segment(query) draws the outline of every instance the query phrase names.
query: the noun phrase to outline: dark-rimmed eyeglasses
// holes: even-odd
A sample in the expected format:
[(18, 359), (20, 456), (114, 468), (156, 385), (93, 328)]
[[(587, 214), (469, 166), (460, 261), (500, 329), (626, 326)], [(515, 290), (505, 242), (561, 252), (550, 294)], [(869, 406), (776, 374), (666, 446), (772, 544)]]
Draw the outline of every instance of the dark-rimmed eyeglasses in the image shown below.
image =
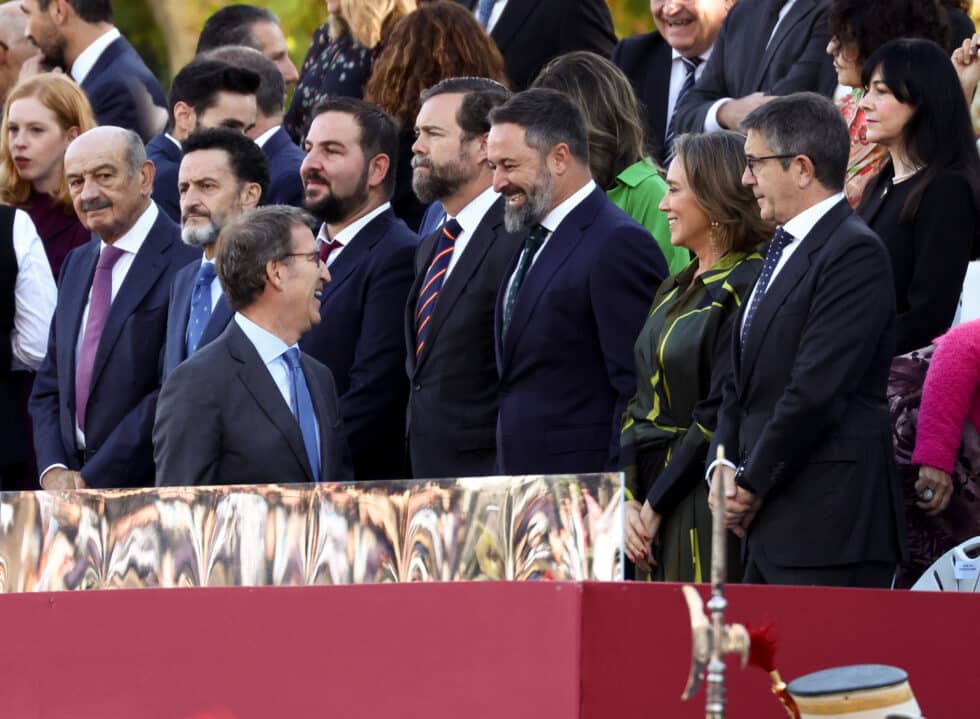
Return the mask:
[(746, 167), (749, 173), (754, 177), (754, 166), (759, 163), (770, 160), (779, 159), (779, 160), (795, 158), (798, 154), (798, 153), (791, 154), (780, 154), (758, 157), (750, 155), (746, 155), (745, 158)]
[(321, 263), (320, 250), (318, 249), (314, 251), (303, 253), (287, 253), (284, 257), (302, 257), (306, 259), (310, 262), (318, 266)]

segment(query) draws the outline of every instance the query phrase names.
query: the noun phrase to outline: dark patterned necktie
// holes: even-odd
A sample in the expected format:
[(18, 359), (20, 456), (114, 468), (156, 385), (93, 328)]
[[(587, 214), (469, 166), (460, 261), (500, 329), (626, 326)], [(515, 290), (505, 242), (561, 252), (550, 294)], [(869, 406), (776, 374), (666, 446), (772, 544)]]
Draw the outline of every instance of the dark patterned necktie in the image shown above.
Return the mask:
[(416, 309), (416, 356), (420, 356), (431, 322), (431, 318), (452, 257), (455, 241), (462, 230), (460, 224), (454, 219), (448, 219), (446, 223), (438, 230), (439, 238), (433, 259), (424, 278), (419, 294)]
[(795, 238), (780, 226), (775, 232), (768, 249), (761, 273), (756, 283), (750, 304), (747, 310), (741, 332), (740, 343), (743, 350), (752, 322), (775, 269), (784, 250)]
[(664, 167), (668, 166), (673, 157), (673, 143), (675, 138), (674, 121), (677, 109), (680, 105), (682, 99), (694, 85), (696, 80), (696, 69), (705, 61), (700, 57), (689, 58), (681, 56), (681, 60), (685, 67), (686, 74), (683, 82), (674, 104), (674, 110), (670, 119), (664, 145)]
[(513, 315), (514, 307), (522, 285), (535, 256), (549, 234), (549, 230), (540, 224), (536, 224), (531, 230), (527, 238), (505, 300), (502, 327), (502, 338), (505, 338)]
[(214, 262), (204, 262), (198, 271), (192, 293), (186, 340), (186, 356), (190, 357), (194, 352), (199, 344), (212, 313), (211, 286), (216, 275)]

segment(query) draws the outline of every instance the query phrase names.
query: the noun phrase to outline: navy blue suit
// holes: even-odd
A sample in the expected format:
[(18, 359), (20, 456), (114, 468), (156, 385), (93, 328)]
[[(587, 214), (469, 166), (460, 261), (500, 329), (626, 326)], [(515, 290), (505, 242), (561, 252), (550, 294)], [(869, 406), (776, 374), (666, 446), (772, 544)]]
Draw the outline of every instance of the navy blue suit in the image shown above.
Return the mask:
[(446, 216), (445, 209), (439, 200), (434, 200), (426, 209), (420, 224), (419, 232), (419, 236), (423, 238), (427, 237), (441, 227)]
[(341, 416), (347, 430), (357, 480), (387, 479), (405, 476), (405, 418), (408, 384), (404, 368), (406, 350), (403, 329), (404, 308), (413, 279), (414, 259), (418, 238), (391, 210), (387, 210), (367, 224), (349, 243), (330, 267), (331, 281), (325, 288), (321, 308), (321, 322), (305, 335), (299, 344), (304, 351), (330, 368), (336, 382)]
[(154, 163), (156, 171), (152, 196), (158, 207), (162, 210), (175, 222), (181, 224), (181, 213), (179, 204), (178, 181), (179, 168), (182, 157), (182, 150), (162, 132), (154, 137), (146, 146), (148, 158)]
[[(170, 291), (162, 378), (165, 379), (175, 367), (186, 359), (186, 339), (192, 293), (201, 262), (197, 260), (188, 264), (176, 273)], [(233, 315), (232, 311), (223, 293), (213, 307), (211, 316), (198, 344), (198, 350), (221, 335)]]
[(38, 371), (30, 401), (39, 470), (58, 463), (81, 472), (87, 485), (99, 488), (154, 485), (151, 433), (160, 381), (160, 360), (165, 336), (169, 290), (175, 272), (199, 252), (181, 243), (179, 227), (161, 213), (146, 237), (112, 303), (95, 357), (85, 428), (87, 462), (82, 467), (77, 456), (75, 433), (75, 349), (101, 246), (98, 237), (69, 253), (62, 268), (59, 296), (51, 326), (47, 355)]
[(280, 127), (265, 143), (262, 149), (269, 161), (270, 183), (265, 200), (266, 204), (278, 204), (302, 207), (304, 198), (303, 184), (300, 175), (300, 167), (305, 158), (305, 153), (294, 144), (284, 128)]
[(500, 389), (497, 434), (497, 470), (506, 474), (613, 472), (617, 467), (622, 419), (626, 403), (636, 390), (633, 346), (645, 320), (656, 291), (668, 272), (664, 257), (647, 231), (610, 202), (598, 187), (562, 221), (539, 252), (522, 285), (505, 340), (501, 340), (502, 304), (521, 253), (514, 258), (501, 286), (496, 309), (495, 330)]
[(139, 134), (144, 142), (148, 142), (165, 122), (167, 102), (159, 82), (130, 43), (123, 37), (119, 37), (110, 44), (100, 56), (81, 84), (91, 104), (99, 125), (113, 125), (133, 130)]

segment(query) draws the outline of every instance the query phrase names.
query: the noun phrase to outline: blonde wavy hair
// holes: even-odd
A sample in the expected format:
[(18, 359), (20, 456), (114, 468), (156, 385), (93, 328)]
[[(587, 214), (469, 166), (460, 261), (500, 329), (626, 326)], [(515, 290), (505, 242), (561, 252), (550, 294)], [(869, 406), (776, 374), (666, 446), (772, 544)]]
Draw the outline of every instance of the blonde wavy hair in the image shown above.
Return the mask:
[[(72, 128), (77, 128), (80, 134), (97, 126), (92, 108), (85, 94), (73, 80), (64, 74), (44, 73), (26, 79), (16, 84), (5, 101), (0, 138), (0, 202), (19, 207), (26, 205), (32, 190), (32, 183), (20, 177), (13, 160), (9, 142), (9, 109), (16, 100), (33, 97), (53, 112), (62, 130), (66, 132)], [(67, 211), (72, 210), (72, 203), (63, 171), (59, 188), (51, 197), (55, 206)]]
[(329, 17), (330, 39), (336, 39), (349, 32), (356, 42), (365, 48), (373, 49), (383, 42), (394, 25), (399, 20), (416, 9), (416, 0), (340, 0), (340, 13)]

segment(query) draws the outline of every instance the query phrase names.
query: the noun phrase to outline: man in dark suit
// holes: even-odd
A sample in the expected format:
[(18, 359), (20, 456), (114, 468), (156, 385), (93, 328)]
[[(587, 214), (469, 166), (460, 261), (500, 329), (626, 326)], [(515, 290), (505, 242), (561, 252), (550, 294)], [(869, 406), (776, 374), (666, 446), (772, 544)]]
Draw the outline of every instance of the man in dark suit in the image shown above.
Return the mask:
[(87, 94), (99, 124), (119, 126), (137, 131), (144, 143), (161, 129), (166, 120), (165, 97), (159, 82), (134, 49), (112, 24), (112, 8), (110, 0), (23, 0), (20, 7), (28, 16), (28, 37), (42, 50), (44, 66), (67, 71)]
[(156, 167), (153, 194), (153, 199), (168, 216), (176, 222), (180, 222), (180, 203), (177, 189), (178, 173), (181, 157), (181, 143), (195, 130), (213, 127), (223, 127), (245, 133), (255, 125), (257, 114), (256, 94), (260, 80), (254, 73), (214, 60), (196, 59), (180, 70), (173, 80), (169, 99), (170, 117), (167, 130), (155, 136), (147, 145), (147, 154)]
[(154, 169), (137, 134), (121, 128), (100, 126), (77, 137), (65, 152), (65, 174), (78, 218), (93, 234), (93, 241), (70, 252), (61, 269), (61, 287), (50, 332), (47, 354), (37, 374), (30, 402), (35, 444), (42, 486), (51, 489), (151, 486), (155, 480), (150, 433), (160, 382), (160, 359), (166, 331), (168, 292), (175, 272), (198, 254), (180, 241), (180, 229), (160, 212), (150, 198)]
[(176, 273), (170, 292), (163, 370), (163, 378), (191, 354), (221, 335), (233, 314), (223, 293), (214, 265), (217, 239), (223, 227), (234, 218), (258, 206), (269, 184), (268, 164), (260, 149), (250, 139), (235, 131), (222, 128), (210, 128), (193, 133), (185, 140), (179, 174), (182, 221), (181, 237), (186, 245), (203, 248), (203, 257), (184, 266)]
[(878, 238), (851, 210), (842, 192), (849, 150), (848, 129), (831, 101), (810, 92), (776, 99), (745, 118), (747, 168), (742, 180), (756, 195), (763, 217), (778, 224), (759, 280), (736, 321), (739, 332), (733, 332), (733, 376), (728, 380), (710, 455), (721, 445), (739, 465), (727, 490), (726, 513), (730, 526), (746, 536), (746, 582), (889, 587), (904, 544), (902, 498), (893, 461), (890, 418), (885, 392), (894, 343), (895, 303), (887, 252)]
[(715, 42), (711, 57), (695, 87), (685, 95), (677, 109), (674, 122), (676, 133), (736, 129), (747, 113), (774, 97), (802, 91), (815, 91), (830, 96), (836, 87), (836, 77), (831, 58), (827, 54), (829, 0), (740, 0), (730, 12)]
[(494, 303), (505, 272), (524, 239), (524, 232), (508, 232), (504, 225), (504, 200), (492, 189), (492, 172), (487, 161), (488, 111), (504, 103), (511, 93), (494, 81), (480, 78), (452, 78), (425, 91), (416, 124), (417, 141), (413, 147), (413, 188), (421, 202), (439, 201), (448, 215), (444, 224), (423, 240), (415, 256), (415, 280), (408, 298), (405, 321), (408, 375), (410, 382), (408, 437), (412, 472), (415, 477), (485, 476), (494, 472), (498, 377), (493, 338)]
[(175, 369), (163, 384), (153, 431), (153, 447), (158, 485), (197, 485), (338, 482), (352, 480), (349, 453), (344, 439), (333, 378), (327, 368), (298, 349), (297, 341), (320, 320), (320, 295), (331, 276), (322, 262), (306, 213), (293, 207), (274, 206), (255, 210), (237, 218), (223, 229), (216, 262), (220, 279), (235, 315), (221, 336)]
[(636, 386), (633, 346), (649, 310), (656, 289), (668, 273), (665, 259), (647, 231), (613, 205), (590, 177), (587, 134), (580, 110), (564, 95), (553, 90), (535, 89), (522, 92), (492, 112), (487, 154), (494, 169), (494, 188), (505, 196), (505, 226), (512, 231), (530, 228), (524, 246), (506, 270), (496, 306), (496, 352), (500, 376), (497, 442), (497, 469), (505, 474), (582, 473), (617, 469), (623, 411)]
[(357, 480), (389, 479), (405, 476), (405, 419), (408, 385), (404, 370), (403, 310), (413, 277), (413, 258), (418, 238), (393, 214), (389, 201), (394, 190), (393, 159), (397, 154), (398, 133), (393, 119), (375, 106), (357, 99), (337, 97), (325, 101), (315, 108), (306, 141), (307, 157), (302, 167), (307, 209), (323, 223), (319, 235), (323, 256), (334, 280), (324, 290), (321, 312), (323, 319), (302, 341), (303, 350), (329, 366), (337, 383), (340, 411), (347, 429)]
[(496, 43), (505, 60), (505, 68), (512, 90), (521, 90), (529, 86), (544, 65), (557, 56), (576, 50), (591, 51), (608, 58), (617, 42), (611, 15), (605, 0), (458, 0), (475, 12), (478, 18)]
[(267, 9), (245, 4), (233, 4), (219, 9), (208, 18), (201, 31), (196, 50), (197, 55), (224, 46), (243, 46), (257, 50), (276, 65), (287, 87), (293, 85), (299, 80), (298, 70), (290, 58), (287, 42), (277, 17)]
[(651, 156), (659, 164), (666, 164), (666, 145), (670, 121), (681, 97), (689, 91), (703, 72), (716, 37), (734, 0), (651, 0), (650, 9), (657, 31), (628, 38), (618, 43), (612, 54), (612, 61), (622, 69), (633, 85), (638, 99), (644, 105), (648, 141)]
[(264, 201), (269, 204), (285, 204), (302, 208), (304, 201), (304, 189), (299, 170), (306, 155), (292, 140), (282, 125), (284, 110), (285, 85), (279, 71), (273, 63), (257, 51), (247, 47), (225, 46), (209, 52), (206, 56), (254, 72), (261, 79), (256, 93), (257, 115), (254, 127), (246, 133), (262, 150), (268, 159), (270, 175), (270, 186)]

